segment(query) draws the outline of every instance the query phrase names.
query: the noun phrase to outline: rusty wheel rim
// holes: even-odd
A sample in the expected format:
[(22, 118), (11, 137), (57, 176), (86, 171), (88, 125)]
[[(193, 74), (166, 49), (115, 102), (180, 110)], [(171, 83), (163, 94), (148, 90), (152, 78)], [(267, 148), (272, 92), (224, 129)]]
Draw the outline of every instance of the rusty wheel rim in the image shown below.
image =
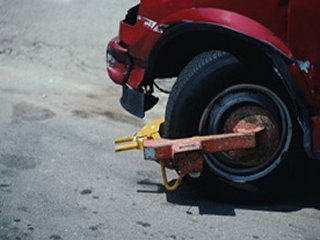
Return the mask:
[(245, 182), (255, 180), (263, 177), (271, 172), (282, 162), (283, 156), (287, 151), (291, 141), (292, 129), (291, 119), (287, 108), (281, 99), (273, 92), (269, 89), (261, 86), (250, 84), (241, 84), (231, 87), (225, 90), (212, 100), (205, 110), (200, 122), (199, 131), (200, 135), (207, 135), (232, 132), (239, 124), (251, 124), (264, 127), (266, 130), (259, 138), (259, 145), (254, 149), (232, 151), (212, 154), (205, 154), (204, 158), (211, 171), (220, 176), (228, 180), (235, 182)]

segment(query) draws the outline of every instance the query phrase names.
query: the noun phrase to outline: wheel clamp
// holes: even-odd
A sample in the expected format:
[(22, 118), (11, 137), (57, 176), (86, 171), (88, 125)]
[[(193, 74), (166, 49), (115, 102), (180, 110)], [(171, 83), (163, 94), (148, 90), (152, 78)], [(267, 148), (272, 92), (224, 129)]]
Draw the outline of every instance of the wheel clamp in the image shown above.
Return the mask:
[[(126, 151), (136, 149), (144, 151), (144, 159), (160, 162), (164, 185), (167, 190), (172, 191), (176, 189), (180, 184), (183, 178), (187, 174), (198, 173), (202, 171), (204, 159), (202, 155), (210, 153), (223, 152), (234, 150), (247, 149), (256, 147), (260, 133), (264, 131), (264, 128), (245, 122), (237, 126), (232, 133), (228, 133), (205, 136), (200, 136), (177, 139), (169, 139), (161, 138), (161, 134), (164, 123), (164, 118), (150, 123), (149, 123), (138, 132), (131, 136), (115, 139), (115, 152)], [(173, 167), (177, 170), (179, 176), (173, 185), (169, 185), (166, 174), (166, 165)]]

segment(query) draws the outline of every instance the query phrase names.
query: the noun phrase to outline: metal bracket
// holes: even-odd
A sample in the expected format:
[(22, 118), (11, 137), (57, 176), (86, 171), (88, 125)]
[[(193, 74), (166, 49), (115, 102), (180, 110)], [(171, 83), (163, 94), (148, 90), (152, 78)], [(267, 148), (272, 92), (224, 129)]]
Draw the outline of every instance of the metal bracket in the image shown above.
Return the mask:
[[(164, 118), (156, 121), (149, 123), (138, 132), (131, 136), (116, 139), (115, 144), (122, 144), (115, 146), (115, 151), (118, 152), (136, 149), (144, 151), (144, 157), (147, 161), (149, 159), (161, 162), (160, 163), (164, 185), (167, 190), (172, 191), (176, 189), (180, 184), (185, 174), (201, 172), (203, 167), (203, 154), (206, 153), (221, 152), (233, 150), (253, 148), (256, 147), (259, 136), (258, 134), (264, 131), (264, 127), (260, 127), (249, 123), (244, 123), (237, 128), (233, 129), (233, 133), (219, 134), (207, 136), (201, 136), (178, 139), (167, 139), (161, 138), (161, 128), (164, 123)], [(180, 174), (178, 178), (173, 185), (169, 185), (165, 169), (165, 161), (172, 160)]]

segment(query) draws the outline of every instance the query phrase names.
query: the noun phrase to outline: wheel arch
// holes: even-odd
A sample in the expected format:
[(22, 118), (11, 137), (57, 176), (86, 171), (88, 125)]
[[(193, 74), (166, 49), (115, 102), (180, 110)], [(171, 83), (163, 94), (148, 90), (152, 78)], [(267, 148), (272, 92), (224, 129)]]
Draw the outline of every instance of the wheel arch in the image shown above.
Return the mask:
[(177, 76), (186, 64), (194, 57), (200, 53), (205, 51), (216, 50), (221, 50), (229, 52), (239, 58), (248, 56), (268, 60), (272, 59), (273, 55), (278, 54), (286, 63), (296, 61), (291, 58), (291, 53), (278, 38), (275, 39), (282, 43), (276, 46), (266, 40), (257, 38), (238, 31), (231, 28), (213, 23), (188, 21), (171, 24), (155, 43), (151, 50), (148, 58), (142, 85), (152, 82), (156, 78)]
[(298, 95), (293, 77), (289, 71), (288, 64), (297, 63), (295, 59), (291, 57), (291, 53), (284, 52), (272, 44), (257, 38), (250, 36), (227, 27), (211, 23), (185, 21), (177, 24), (173, 24), (168, 30), (164, 32), (155, 44), (148, 58), (148, 63), (142, 83), (142, 85), (152, 85), (154, 78), (174, 77), (177, 76), (189, 61), (201, 52), (213, 50), (220, 50), (228, 52), (232, 54), (241, 60), (253, 59), (246, 63), (251, 64), (272, 70), (278, 77), (283, 88), (289, 97), (293, 107), (304, 136), (304, 148), (309, 156), (313, 157), (311, 136), (310, 115), (305, 103)]

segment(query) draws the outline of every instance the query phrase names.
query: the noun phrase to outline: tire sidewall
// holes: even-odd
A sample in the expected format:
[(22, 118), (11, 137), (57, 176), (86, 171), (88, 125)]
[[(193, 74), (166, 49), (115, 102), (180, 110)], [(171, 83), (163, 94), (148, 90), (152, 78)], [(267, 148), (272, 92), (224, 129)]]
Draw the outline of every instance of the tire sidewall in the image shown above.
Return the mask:
[[(229, 87), (236, 84), (257, 84), (256, 77), (248, 73), (244, 73), (244, 66), (235, 58), (228, 54), (223, 54), (219, 58), (206, 59), (215, 52), (208, 52), (198, 56), (186, 66), (179, 76), (172, 90), (172, 94), (169, 98), (166, 111), (165, 137), (172, 138), (190, 137), (199, 134), (199, 123), (202, 115), (205, 109), (215, 96)], [(231, 191), (235, 189), (246, 192), (257, 192), (267, 194), (281, 192), (289, 182), (287, 167), (289, 163), (289, 159), (283, 159), (273, 171), (260, 179), (252, 181), (248, 183), (236, 183), (228, 181), (214, 174), (205, 162), (205, 168), (200, 178), (198, 179), (187, 178), (185, 181), (199, 184), (207, 190), (211, 185), (217, 188), (222, 188), (222, 192)], [(278, 96), (277, 89), (270, 89)], [(282, 96), (281, 100), (286, 104)]]

